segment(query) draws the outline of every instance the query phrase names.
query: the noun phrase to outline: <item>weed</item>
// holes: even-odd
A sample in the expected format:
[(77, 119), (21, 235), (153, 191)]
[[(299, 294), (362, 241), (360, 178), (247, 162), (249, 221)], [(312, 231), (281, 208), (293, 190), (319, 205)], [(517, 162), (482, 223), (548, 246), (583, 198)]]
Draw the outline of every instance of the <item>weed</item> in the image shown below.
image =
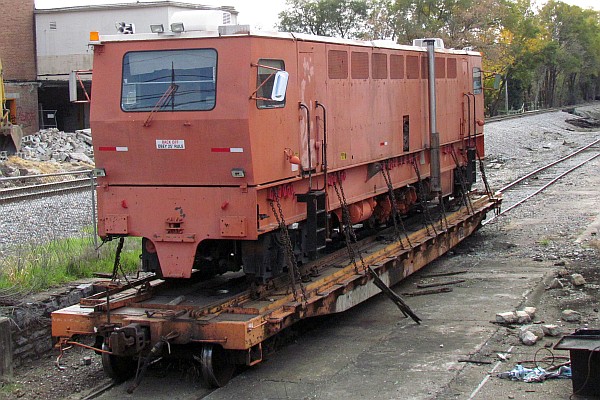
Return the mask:
[[(22, 291), (38, 291), (81, 278), (90, 277), (96, 272), (112, 272), (117, 242), (108, 242), (96, 251), (92, 236), (82, 234), (82, 237), (51, 240), (42, 244), (29, 244), (20, 246), (9, 255), (0, 259), (0, 289), (17, 287)], [(121, 257), (121, 264), (125, 272), (133, 272), (137, 270), (139, 263), (139, 254), (141, 246), (141, 238), (127, 238)]]
[(538, 243), (542, 246), (546, 246), (550, 245), (551, 241), (549, 238), (543, 238), (545, 239), (541, 239)]

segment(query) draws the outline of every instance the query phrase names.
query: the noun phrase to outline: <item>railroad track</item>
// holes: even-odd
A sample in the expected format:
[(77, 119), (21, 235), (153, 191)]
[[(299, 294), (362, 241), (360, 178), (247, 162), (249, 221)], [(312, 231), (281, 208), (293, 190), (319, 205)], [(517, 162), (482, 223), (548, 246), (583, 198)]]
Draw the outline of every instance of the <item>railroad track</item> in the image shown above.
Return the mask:
[(0, 204), (4, 204), (32, 198), (62, 194), (69, 192), (87, 189), (91, 189), (92, 182), (89, 177), (89, 171), (81, 171), (76, 174), (70, 173), (47, 174), (28, 177), (5, 178), (1, 182), (6, 182), (22, 180), (47, 179), (55, 179), (62, 176), (75, 176), (75, 179), (63, 180), (57, 182), (35, 183), (22, 186), (0, 189)]
[(486, 123), (490, 123), (508, 120), (513, 119), (522, 118), (531, 116), (564, 110), (564, 109), (573, 107), (575, 106), (566, 106), (562, 107), (552, 108), (530, 111), (526, 111), (522, 113), (505, 115), (500, 115), (492, 117), (486, 118), (485, 121)]
[(597, 147), (600, 143), (600, 139), (598, 139), (555, 161), (541, 167), (523, 176), (499, 189), (497, 192), (503, 194), (503, 204), (505, 207), (500, 213), (482, 222), (483, 226), (495, 220), (500, 216), (512, 210), (540, 193), (552, 185), (565, 176), (600, 156), (600, 151)]

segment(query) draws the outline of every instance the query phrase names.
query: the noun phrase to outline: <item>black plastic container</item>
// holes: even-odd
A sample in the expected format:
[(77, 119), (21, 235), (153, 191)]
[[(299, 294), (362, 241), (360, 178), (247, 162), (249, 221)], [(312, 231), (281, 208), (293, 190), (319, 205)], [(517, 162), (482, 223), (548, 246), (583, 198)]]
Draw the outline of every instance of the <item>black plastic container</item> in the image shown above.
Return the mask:
[(573, 393), (579, 395), (600, 397), (600, 330), (596, 329), (582, 329), (574, 332), (573, 334), (564, 336), (554, 347), (554, 349), (563, 350), (569, 350), (570, 354), (572, 374)]

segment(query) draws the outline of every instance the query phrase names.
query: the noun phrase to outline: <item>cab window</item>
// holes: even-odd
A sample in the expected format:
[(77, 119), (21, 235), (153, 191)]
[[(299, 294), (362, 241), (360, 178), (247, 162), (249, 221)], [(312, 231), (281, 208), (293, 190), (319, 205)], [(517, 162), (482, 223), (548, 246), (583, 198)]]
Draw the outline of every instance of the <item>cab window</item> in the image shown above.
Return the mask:
[(217, 52), (213, 49), (187, 49), (181, 50), (147, 51), (126, 53), (123, 60), (121, 109), (128, 112), (135, 111), (196, 111), (210, 110), (215, 107), (216, 95), (216, 80)]

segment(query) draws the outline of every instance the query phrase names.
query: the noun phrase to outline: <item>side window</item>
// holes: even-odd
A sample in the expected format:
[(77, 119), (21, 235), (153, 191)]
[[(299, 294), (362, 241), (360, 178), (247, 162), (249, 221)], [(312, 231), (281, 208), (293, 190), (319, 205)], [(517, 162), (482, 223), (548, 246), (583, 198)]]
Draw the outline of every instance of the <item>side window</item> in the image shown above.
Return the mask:
[(279, 101), (271, 99), (276, 72), (285, 70), (285, 65), (283, 60), (265, 59), (259, 59), (257, 69), (257, 90), (256, 94), (257, 102), (257, 107), (260, 109), (273, 108), (283, 108), (285, 105), (286, 99)]
[(482, 92), (482, 76), (481, 69), (477, 67), (473, 67), (473, 94), (481, 94)]

